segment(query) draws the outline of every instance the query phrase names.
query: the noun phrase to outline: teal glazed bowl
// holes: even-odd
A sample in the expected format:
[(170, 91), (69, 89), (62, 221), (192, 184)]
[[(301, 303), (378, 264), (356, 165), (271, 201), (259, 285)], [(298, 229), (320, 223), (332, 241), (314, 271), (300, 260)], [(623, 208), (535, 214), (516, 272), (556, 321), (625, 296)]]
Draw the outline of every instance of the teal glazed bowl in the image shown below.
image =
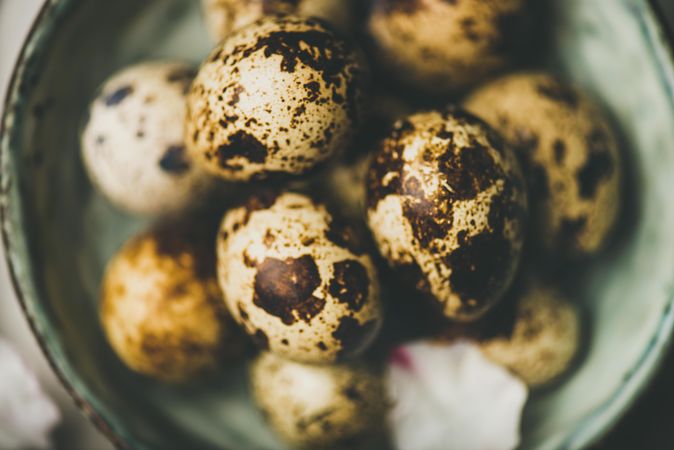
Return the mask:
[[(178, 388), (159, 385), (129, 373), (114, 356), (103, 338), (96, 313), (97, 291), (105, 262), (126, 238), (145, 224), (119, 213), (92, 189), (79, 161), (78, 130), (90, 99), (106, 76), (125, 65), (148, 58), (171, 57), (198, 63), (210, 49), (196, 0), (52, 0), (45, 3), (20, 56), (5, 105), (0, 143), (2, 234), (16, 292), (36, 336), (59, 377), (88, 416), (119, 448), (148, 449), (282, 449), (248, 399), (244, 366), (223, 373), (216, 381), (195, 387)], [(591, 91), (611, 114), (624, 140), (630, 182), (625, 187), (625, 209), (614, 245), (596, 261), (566, 279), (587, 312), (590, 333), (583, 359), (570, 377), (556, 387), (534, 394), (526, 409), (523, 428), (523, 449), (575, 449), (587, 447), (611, 428), (650, 379), (671, 339), (673, 321), (674, 271), (674, 67), (669, 44), (652, 6), (645, 0), (552, 0), (551, 46), (545, 65)]]

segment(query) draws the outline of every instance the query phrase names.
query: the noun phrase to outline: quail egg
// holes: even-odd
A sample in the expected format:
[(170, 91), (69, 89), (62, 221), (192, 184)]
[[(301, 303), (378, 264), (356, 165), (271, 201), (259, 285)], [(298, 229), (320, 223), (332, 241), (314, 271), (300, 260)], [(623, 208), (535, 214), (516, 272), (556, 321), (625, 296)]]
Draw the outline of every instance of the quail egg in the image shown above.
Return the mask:
[(132, 213), (153, 215), (179, 212), (193, 205), (212, 184), (210, 177), (195, 166), (185, 150), (183, 128), (185, 117), (185, 95), (195, 73), (192, 68), (181, 63), (169, 62), (150, 62), (129, 67), (114, 75), (102, 86), (100, 94), (91, 105), (88, 119), (81, 136), (81, 152), (88, 173), (92, 181), (109, 200), (119, 207)]
[(388, 408), (382, 375), (361, 365), (312, 366), (286, 360), (270, 353), (263, 353), (252, 365), (250, 374), (253, 396), (266, 419), (277, 435), (293, 448), (314, 450), (323, 449), (363, 449), (381, 448), (385, 427), (385, 415)]
[(547, 74), (541, 73), (522, 73), (503, 77), (477, 90), (466, 102), (466, 107), (494, 126), (517, 152), (528, 180), (536, 238), (546, 248), (576, 255), (590, 254), (597, 251), (606, 240), (616, 220), (620, 203), (621, 163), (617, 141), (611, 128), (601, 112), (592, 101), (576, 89)]
[(487, 358), (509, 369), (531, 387), (539, 387), (556, 379), (568, 369), (578, 351), (581, 332), (580, 318), (576, 309), (557, 289), (538, 283), (529, 283), (518, 295), (514, 319), (506, 327), (500, 326), (496, 328), (508, 330), (482, 340), (479, 345)]
[(511, 282), (517, 267), (523, 241), (523, 230), (527, 212), (527, 203), (524, 182), (514, 155), (489, 126), (473, 116), (457, 108), (449, 108), (442, 112), (422, 112), (397, 122), (390, 136), (383, 141), (371, 164), (367, 177), (367, 220), (381, 253), (398, 272), (437, 304), (447, 318), (466, 321), (478, 318), (499, 300)]
[(287, 358), (303, 362), (327, 363), (359, 353), (367, 347), (379, 331), (382, 315), (377, 274), (372, 260), (349, 227), (334, 219), (324, 206), (303, 195), (291, 193), (277, 195), (266, 193), (251, 198), (246, 205), (228, 212), (223, 221), (217, 244), (219, 282), (232, 315), (261, 346)]
[(237, 31), (215, 49), (199, 71), (188, 97), (187, 141), (190, 154), (212, 173), (229, 180), (247, 180), (266, 177), (272, 174), (303, 174), (343, 149), (348, 143), (361, 118), (362, 88), (366, 76), (353, 49), (317, 20), (286, 17), (267, 17)]
[(111, 346), (123, 362), (134, 371), (167, 382), (181, 382), (190, 381), (215, 368), (220, 362), (237, 356), (243, 347), (243, 340), (224, 305), (215, 274), (215, 255), (212, 246), (216, 233), (207, 233), (192, 223), (155, 228), (132, 239), (116, 254), (107, 267), (101, 290), (100, 319)]
[(351, 27), (351, 19), (350, 2), (343, 0), (202, 0), (204, 17), (209, 33), (215, 41), (220, 41), (230, 35), (233, 31), (256, 21), (265, 15), (292, 14), (304, 17), (314, 17), (326, 20), (339, 29), (345, 31)]
[(387, 72), (424, 91), (437, 93), (454, 92), (466, 88), (505, 66), (510, 52), (517, 46), (519, 35), (526, 27), (528, 14), (525, 0), (508, 0), (494, 1), (472, 0), (451, 1), (443, 0), (407, 1), (391, 0), (377, 0), (374, 4), (369, 21), (369, 31), (374, 43), (376, 55), (387, 68)]

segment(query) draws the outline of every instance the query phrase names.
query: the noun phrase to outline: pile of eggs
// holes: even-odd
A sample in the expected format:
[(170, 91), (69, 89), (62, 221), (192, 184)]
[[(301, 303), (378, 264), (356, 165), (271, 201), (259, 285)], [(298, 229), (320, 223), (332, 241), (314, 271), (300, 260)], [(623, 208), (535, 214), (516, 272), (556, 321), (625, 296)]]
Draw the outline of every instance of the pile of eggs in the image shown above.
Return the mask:
[[(506, 72), (531, 36), (534, 17), (528, 1), (381, 0), (351, 4), (343, 0), (203, 0), (205, 26), (218, 43), (198, 70), (176, 61), (144, 62), (109, 77), (92, 103), (81, 137), (82, 158), (93, 185), (111, 202), (128, 213), (155, 217), (156, 224), (126, 243), (110, 261), (101, 288), (100, 319), (112, 348), (129, 369), (164, 382), (193, 383), (248, 356), (251, 343), (261, 351), (249, 368), (253, 397), (278, 435), (295, 448), (376, 448), (386, 437), (387, 398), (380, 354), (403, 342), (387, 329), (387, 321), (406, 323), (425, 341), (439, 346), (458, 339), (475, 342), (484, 356), (534, 388), (556, 381), (571, 365), (581, 343), (579, 310), (548, 277), (540, 277), (525, 260), (573, 262), (590, 257), (606, 245), (620, 206), (621, 164), (616, 138), (600, 108), (577, 88), (546, 72)], [(401, 318), (393, 304), (403, 301), (414, 316)]]

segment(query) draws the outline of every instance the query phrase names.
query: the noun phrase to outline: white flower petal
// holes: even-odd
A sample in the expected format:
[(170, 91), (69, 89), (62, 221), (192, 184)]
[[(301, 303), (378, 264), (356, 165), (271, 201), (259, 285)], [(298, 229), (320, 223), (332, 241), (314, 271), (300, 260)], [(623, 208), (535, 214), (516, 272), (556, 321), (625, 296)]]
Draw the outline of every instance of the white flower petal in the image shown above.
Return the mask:
[(43, 449), (49, 447), (49, 433), (60, 420), (60, 413), (56, 406), (43, 392), (36, 377), (25, 365), (19, 356), (7, 342), (0, 338), (0, 448), (8, 450), (30, 448)]
[(443, 344), (420, 342), (396, 349), (392, 354), (387, 374), (387, 385), (394, 404), (389, 417), (396, 447), (400, 450), (511, 450), (517, 447), (520, 441), (520, 419), (528, 393), (526, 385), (503, 368), (487, 360), (476, 345), (466, 342)]

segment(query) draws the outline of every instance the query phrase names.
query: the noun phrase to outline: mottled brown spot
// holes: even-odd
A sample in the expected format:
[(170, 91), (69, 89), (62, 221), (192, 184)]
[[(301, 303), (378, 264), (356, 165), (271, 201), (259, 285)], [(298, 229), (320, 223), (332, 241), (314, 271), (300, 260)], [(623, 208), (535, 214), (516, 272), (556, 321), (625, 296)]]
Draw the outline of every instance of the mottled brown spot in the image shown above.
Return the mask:
[[(250, 219), (251, 214), (256, 211), (269, 209), (275, 204), (278, 197), (278, 193), (272, 190), (261, 190), (247, 199), (243, 205), (245, 209), (245, 214), (243, 220), (243, 225), (246, 225)], [(265, 239), (270, 239), (272, 243), (274, 238), (271, 230), (267, 230), (267, 234), (265, 235)], [(270, 237), (266, 238), (268, 234)]]
[(309, 255), (305, 255), (299, 258), (290, 258), (283, 260), (272, 258), (266, 258), (258, 267), (254, 287), (254, 304), (272, 315), (280, 318), (284, 324), (290, 325), (299, 320), (309, 321), (323, 310), (326, 300), (315, 297), (312, 293), (321, 285), (321, 279), (314, 259)]
[(576, 219), (564, 219), (561, 224), (559, 233), (560, 239), (560, 243), (563, 245), (573, 245), (577, 243), (579, 236), (584, 230), (587, 224), (587, 217), (581, 217)]
[(257, 266), (258, 262), (252, 257), (250, 255), (247, 251), (244, 251), (243, 256), (243, 261), (245, 266), (249, 268), (254, 268)]
[(538, 85), (537, 89), (540, 94), (552, 100), (563, 104), (573, 109), (577, 107), (579, 102), (579, 98), (577, 93), (574, 89), (558, 80), (554, 79), (549, 79), (542, 82)]
[(318, 348), (322, 351), (327, 351), (328, 349), (326, 345), (323, 341), (320, 341), (317, 345)]
[[(497, 293), (503, 289), (507, 280), (507, 275), (510, 271), (512, 262), (511, 258), (513, 250), (508, 240), (494, 233), (482, 233), (470, 238), (465, 244), (454, 251), (446, 258), (446, 263), (452, 270), (450, 280), (453, 292), (460, 296), (465, 306), (470, 310), (481, 308)], [(473, 300), (472, 305), (468, 300)]]
[(254, 136), (244, 131), (240, 130), (229, 137), (229, 143), (220, 146), (217, 150), (217, 154), (219, 165), (224, 168), (230, 168), (230, 160), (239, 157), (244, 158), (253, 163), (261, 164), (266, 160), (268, 153), (267, 148)]
[(594, 197), (601, 182), (605, 179), (610, 177), (614, 169), (613, 162), (610, 151), (610, 139), (606, 132), (598, 128), (592, 131), (587, 138), (588, 154), (586, 162), (580, 169), (577, 175), (579, 187), (579, 193), (582, 198), (588, 199)]
[(458, 150), (452, 145), (439, 159), (439, 169), (445, 176), (450, 189), (449, 195), (455, 199), (465, 200), (475, 198), (478, 193), (486, 189), (504, 176), (486, 147), (474, 141), (471, 146)]
[(231, 89), (231, 94), (230, 99), (227, 103), (230, 107), (234, 107), (235, 106), (239, 103), (240, 99), (240, 93), (241, 95), (244, 91), (245, 93), (245, 88), (239, 84), (235, 84)]
[(292, 12), (296, 9), (298, 5), (300, 0), (262, 0), (263, 12), (266, 14), (271, 14), (288, 13)]
[(480, 42), (480, 36), (476, 29), (476, 23), (474, 18), (469, 17), (464, 19), (460, 23), (461, 27), (467, 39), (472, 42)]
[(329, 286), (329, 293), (338, 301), (347, 305), (351, 311), (359, 312), (367, 301), (369, 290), (369, 276), (365, 267), (359, 262), (355, 260), (346, 260), (338, 262), (333, 265), (333, 270), (334, 274)]
[(237, 305), (238, 311), (239, 311), (239, 315), (243, 321), (247, 321), (249, 318), (249, 316), (243, 304), (239, 302)]
[(106, 106), (110, 107), (118, 105), (127, 97), (134, 92), (134, 87), (129, 85), (119, 88), (104, 98), (104, 102)]
[(566, 154), (566, 146), (564, 142), (557, 138), (553, 144), (553, 150), (556, 163), (559, 165), (563, 164)]
[(251, 336), (251, 337), (253, 341), (257, 347), (266, 350), (270, 349), (269, 348), (269, 341), (268, 337), (264, 331), (259, 329)]
[(379, 202), (389, 195), (393, 195), (398, 193), (400, 189), (402, 170), (404, 163), (402, 159), (402, 148), (397, 144), (395, 140), (388, 139), (383, 142), (379, 151), (373, 159), (367, 174), (367, 203), (369, 209), (374, 209)]
[(263, 240), (263, 244), (264, 244), (266, 248), (270, 248), (274, 242), (275, 241), (275, 237), (271, 230), (268, 229), (265, 234)]
[(346, 316), (341, 319), (337, 328), (332, 334), (335, 339), (341, 343), (341, 348), (338, 354), (340, 358), (346, 357), (356, 354), (373, 338), (378, 328), (376, 320), (371, 320), (362, 324), (352, 317)]
[(365, 246), (355, 230), (347, 223), (335, 218), (332, 218), (325, 232), (325, 237), (331, 242), (339, 247), (349, 250), (352, 253), (356, 255), (362, 255), (365, 251)]
[(182, 175), (190, 169), (190, 164), (187, 157), (184, 145), (175, 145), (167, 148), (167, 149), (159, 161), (159, 167), (164, 171), (170, 174), (177, 175)]

